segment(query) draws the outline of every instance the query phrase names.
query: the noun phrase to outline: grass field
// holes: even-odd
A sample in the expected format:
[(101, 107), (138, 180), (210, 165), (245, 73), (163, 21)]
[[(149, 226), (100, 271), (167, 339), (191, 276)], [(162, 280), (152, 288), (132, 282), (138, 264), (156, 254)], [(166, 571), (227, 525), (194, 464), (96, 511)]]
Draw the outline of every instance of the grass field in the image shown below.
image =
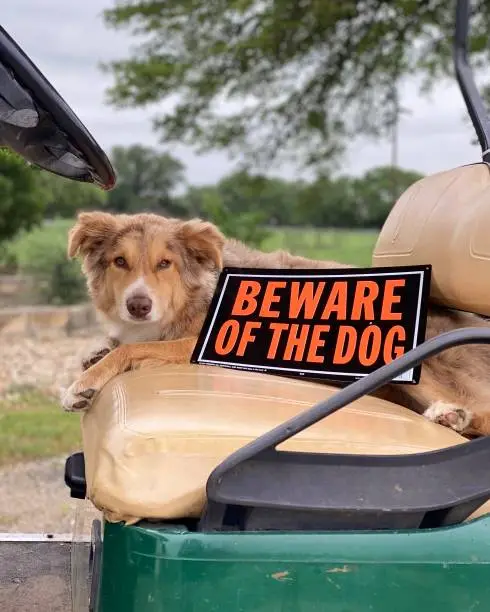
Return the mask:
[(6, 398), (0, 399), (0, 466), (9, 465), (15, 463), (68, 454), (72, 451), (80, 448), (80, 422), (77, 416), (64, 413), (55, 399), (34, 389), (20, 389), (17, 393), (10, 393)]
[(262, 245), (263, 249), (269, 251), (277, 249), (285, 249), (299, 255), (314, 259), (333, 259), (338, 261), (361, 266), (371, 266), (371, 255), (378, 235), (376, 231), (298, 229), (292, 228), (281, 228), (272, 230), (270, 235)]

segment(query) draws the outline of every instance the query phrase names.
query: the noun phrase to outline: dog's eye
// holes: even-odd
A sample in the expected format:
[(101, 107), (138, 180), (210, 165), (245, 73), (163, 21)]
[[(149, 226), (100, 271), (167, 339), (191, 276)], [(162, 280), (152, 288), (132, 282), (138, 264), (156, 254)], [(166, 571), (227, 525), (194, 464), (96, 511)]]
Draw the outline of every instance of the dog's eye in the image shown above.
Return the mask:
[(114, 261), (114, 265), (117, 267), (123, 268), (127, 268), (128, 266), (126, 261), (124, 257), (116, 257)]
[(168, 260), (166, 259), (162, 259), (157, 265), (157, 269), (160, 270), (166, 269), (170, 266), (171, 262)]

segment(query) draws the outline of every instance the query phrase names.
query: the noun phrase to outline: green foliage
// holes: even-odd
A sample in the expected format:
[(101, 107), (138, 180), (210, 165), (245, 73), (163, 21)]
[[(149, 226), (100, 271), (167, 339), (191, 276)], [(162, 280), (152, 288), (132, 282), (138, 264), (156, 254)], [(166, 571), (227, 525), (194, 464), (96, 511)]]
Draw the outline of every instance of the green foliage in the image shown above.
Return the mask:
[(46, 190), (47, 198), (47, 204), (45, 210), (45, 217), (50, 219), (59, 218), (71, 218), (75, 217), (78, 211), (84, 211), (100, 209), (105, 206), (107, 198), (107, 193), (94, 185), (70, 180), (44, 171), (39, 173), (38, 181), (40, 189)]
[(118, 175), (117, 186), (107, 194), (107, 208), (112, 211), (123, 213), (132, 213), (148, 211), (171, 214), (177, 211), (171, 193), (184, 181), (184, 167), (181, 162), (167, 153), (163, 153), (151, 148), (140, 145), (133, 145), (129, 147), (114, 147), (111, 158)]
[(260, 247), (265, 238), (268, 236), (268, 231), (264, 228), (267, 218), (267, 213), (255, 207), (250, 209), (245, 208), (238, 214), (229, 208), (224, 199), (218, 190), (207, 190), (203, 193), (202, 206), (202, 212), (203, 216), (217, 225), (227, 238), (234, 238), (244, 242), (252, 246)]
[(42, 220), (47, 199), (47, 193), (38, 187), (38, 171), (28, 166), (21, 157), (4, 149), (0, 149), (0, 244), (12, 237), (21, 230), (31, 228)]
[(302, 225), (320, 227), (340, 227), (345, 228), (362, 226), (363, 219), (360, 206), (357, 200), (357, 195), (355, 187), (355, 179), (348, 177), (341, 177), (337, 179), (324, 175), (305, 187), (300, 200), (300, 204), (295, 213), (294, 217), (295, 225)]
[(238, 239), (252, 245), (259, 246), (269, 233), (265, 227), (268, 217), (267, 211), (262, 210), (252, 201), (245, 201), (239, 211), (225, 199), (218, 186), (206, 186), (204, 187), (192, 187), (181, 197), (176, 202), (186, 218), (199, 217), (206, 219), (216, 224), (227, 237)]
[(266, 225), (283, 224), (289, 223), (292, 211), (297, 204), (298, 185), (278, 179), (273, 179), (260, 175), (252, 175), (244, 171), (239, 171), (226, 176), (214, 186), (192, 187), (178, 201), (180, 207), (187, 216), (201, 216), (208, 219), (218, 225), (226, 235), (258, 247), (267, 236)]
[(366, 227), (381, 227), (395, 202), (404, 191), (411, 185), (422, 178), (421, 173), (388, 167), (380, 167), (368, 171), (362, 178), (355, 181), (355, 187), (357, 202), (361, 204), (364, 218), (362, 224)]
[(67, 241), (68, 231), (73, 224), (73, 220), (57, 220), (46, 224), (31, 231), (22, 234), (7, 246), (8, 258), (15, 261), (17, 270), (23, 274), (32, 275), (35, 279), (34, 300), (42, 303), (55, 305), (76, 303), (87, 299), (85, 283), (81, 273), (79, 263), (67, 259)]
[(296, 216), (296, 220), (301, 224), (310, 224), (323, 227), (360, 228), (381, 228), (388, 214), (396, 201), (407, 188), (423, 176), (419, 173), (391, 167), (380, 167), (368, 171), (360, 178), (343, 176), (335, 179), (328, 176), (321, 177), (306, 187), (302, 198), (301, 207)]
[(221, 226), (228, 235), (258, 244), (266, 237), (258, 226), (289, 226), (345, 228), (380, 228), (398, 197), (413, 183), (423, 177), (418, 173), (398, 168), (380, 167), (368, 171), (360, 177), (322, 175), (310, 183), (286, 181), (238, 172), (226, 176), (214, 186), (189, 189), (179, 200), (179, 205), (187, 216), (203, 215)]
[(251, 174), (245, 171), (239, 171), (224, 177), (218, 182), (217, 189), (230, 212), (240, 216), (244, 213), (260, 211), (264, 222), (271, 225), (285, 225), (290, 223), (295, 210), (298, 206), (302, 188), (302, 183), (290, 182), (276, 178), (271, 178), (261, 175)]
[[(451, 58), (454, 22), (454, 3), (446, 0), (356, 0), (231, 0), (224, 2), (203, 0), (163, 2), (159, 0), (119, 0), (105, 15), (106, 23), (134, 35), (141, 44), (135, 47), (132, 55), (105, 66), (115, 78), (109, 99), (117, 106), (142, 107), (163, 101), (172, 102), (154, 122), (164, 142), (177, 142), (206, 149), (225, 149), (246, 156), (258, 166), (274, 158), (292, 157), (309, 166), (325, 165), (340, 152), (349, 136), (358, 134), (383, 135), (392, 124), (396, 108), (392, 89), (398, 79), (418, 73), (422, 75), (424, 89), (441, 77), (453, 74)], [(490, 48), (487, 43), (490, 20), (490, 3), (485, 0), (474, 0), (471, 48), (473, 64), (488, 67)]]

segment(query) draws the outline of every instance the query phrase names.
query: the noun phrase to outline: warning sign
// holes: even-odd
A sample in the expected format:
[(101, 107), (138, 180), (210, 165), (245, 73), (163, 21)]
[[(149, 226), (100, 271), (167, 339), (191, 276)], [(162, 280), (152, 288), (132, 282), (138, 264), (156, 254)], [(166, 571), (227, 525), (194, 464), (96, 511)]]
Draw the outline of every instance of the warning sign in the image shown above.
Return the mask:
[[(225, 268), (220, 275), (219, 282), (192, 358), (191, 362), (249, 370), (349, 382), (364, 376), (409, 351), (424, 340), (430, 282), (430, 266), (411, 266), (407, 267), (322, 270), (280, 270)], [(398, 377), (394, 382), (419, 383), (420, 366)]]

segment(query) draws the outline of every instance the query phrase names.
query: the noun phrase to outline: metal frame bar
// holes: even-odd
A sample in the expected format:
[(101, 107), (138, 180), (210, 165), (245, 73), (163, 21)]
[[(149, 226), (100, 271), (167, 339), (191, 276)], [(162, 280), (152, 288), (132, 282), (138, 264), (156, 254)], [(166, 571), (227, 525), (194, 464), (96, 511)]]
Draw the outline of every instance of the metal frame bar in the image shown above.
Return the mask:
[(208, 478), (207, 485), (208, 494), (212, 488), (215, 492), (224, 474), (238, 465), (266, 451), (273, 450), (278, 445), (319, 421), (344, 407), (363, 396), (371, 393), (384, 385), (388, 384), (397, 376), (418, 365), (424, 360), (440, 353), (444, 350), (454, 347), (467, 344), (490, 344), (490, 328), (461, 328), (442, 334), (426, 341), (417, 347), (365, 377), (345, 387), (332, 397), (316, 404), (311, 408), (307, 410), (267, 432), (228, 456), (222, 463), (218, 465)]
[(482, 157), (484, 162), (490, 163), (490, 125), (484, 103), (478, 91), (468, 59), (468, 44), (469, 22), (471, 13), (469, 0), (456, 0), (456, 21), (453, 54), (454, 67), (458, 83), (482, 150)]

